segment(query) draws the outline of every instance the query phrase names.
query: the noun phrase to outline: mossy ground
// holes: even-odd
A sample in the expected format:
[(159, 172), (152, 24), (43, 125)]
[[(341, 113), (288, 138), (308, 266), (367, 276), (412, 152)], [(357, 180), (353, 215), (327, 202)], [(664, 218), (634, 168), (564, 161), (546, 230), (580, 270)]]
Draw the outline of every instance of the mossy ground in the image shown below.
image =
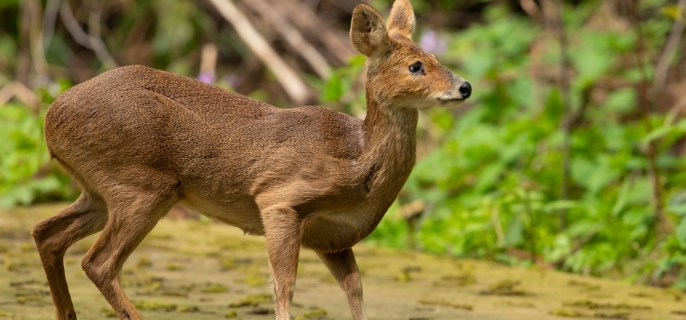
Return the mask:
[[(359, 246), (354, 249), (363, 274), (366, 308), (370, 319), (562, 319), (568, 317), (579, 319), (686, 319), (686, 297), (682, 292), (632, 285), (626, 283), (571, 275), (550, 270), (515, 268), (487, 262), (457, 259)], [(163, 219), (128, 260), (123, 270), (122, 281), (127, 294), (146, 319), (273, 319), (272, 302), (268, 268), (263, 239), (244, 235), (239, 230), (219, 223), (184, 220)], [(0, 211), (0, 319), (53, 319), (52, 302), (37, 252), (29, 233), (35, 222), (55, 213), (66, 205), (62, 204)], [(292, 316), (299, 319), (350, 319), (345, 296), (314, 253), (302, 250)], [(80, 259), (96, 239), (95, 235), (76, 243), (65, 256), (67, 278), (79, 319), (103, 319), (116, 316), (99, 292), (81, 270)]]

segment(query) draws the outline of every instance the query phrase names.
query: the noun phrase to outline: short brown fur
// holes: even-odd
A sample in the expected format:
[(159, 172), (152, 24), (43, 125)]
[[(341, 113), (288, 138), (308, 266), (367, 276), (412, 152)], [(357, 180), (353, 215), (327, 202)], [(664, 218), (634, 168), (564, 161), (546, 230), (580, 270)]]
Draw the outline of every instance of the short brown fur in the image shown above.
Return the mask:
[[(396, 0), (387, 29), (378, 13), (366, 5), (358, 5), (353, 14), (350, 39), (357, 50), (368, 56), (366, 86), (368, 112), (364, 121), (320, 107), (304, 107), (285, 110), (181, 76), (140, 66), (129, 66), (112, 70), (74, 87), (58, 97), (45, 116), (45, 138), (51, 156), (82, 185), (83, 193), (76, 202), (56, 215), (37, 223), (32, 230), (49, 283), (58, 319), (77, 319), (64, 275), (63, 257), (67, 248), (79, 239), (102, 230), (100, 237), (83, 259), (82, 268), (122, 319), (142, 319), (120, 286), (119, 274), (125, 260), (157, 222), (174, 204), (182, 204), (208, 216), (240, 228), (247, 233), (266, 236), (268, 254), (274, 285), (277, 320), (289, 319), (289, 307), (295, 283), (300, 246), (315, 250), (345, 291), (354, 320), (366, 319), (359, 273), (351, 247), (373, 231), (405, 183), (415, 161), (415, 134), (418, 108), (457, 103), (464, 99), (458, 88), (466, 83), (413, 43), (414, 14), (408, 0)], [(407, 67), (419, 61), (423, 63), (422, 74), (409, 72)]]

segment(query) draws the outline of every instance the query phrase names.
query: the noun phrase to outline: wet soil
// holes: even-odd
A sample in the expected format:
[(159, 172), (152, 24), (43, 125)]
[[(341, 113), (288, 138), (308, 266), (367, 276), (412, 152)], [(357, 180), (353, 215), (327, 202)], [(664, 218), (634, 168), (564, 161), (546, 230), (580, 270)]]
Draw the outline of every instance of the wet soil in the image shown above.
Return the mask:
[[(459, 259), (383, 249), (359, 245), (354, 249), (362, 272), (367, 313), (370, 319), (565, 319), (640, 319), (645, 320), (686, 319), (686, 296), (680, 291), (647, 287), (535, 268), (508, 267), (489, 262)], [(128, 296), (146, 319), (274, 319), (268, 265), (262, 238), (243, 235), (238, 229), (215, 222), (163, 219), (126, 262), (122, 274), (122, 283)], [(57, 212), (66, 205), (60, 204), (0, 211), (0, 319), (54, 319), (51, 297), (35, 246), (29, 233), (34, 223)], [(302, 250), (292, 314), (295, 319), (350, 319), (349, 310), (343, 293), (313, 252)], [(99, 292), (82, 271), (80, 265), (81, 258), (97, 238), (97, 234), (74, 244), (65, 257), (66, 275), (79, 320), (116, 318), (112, 310)]]

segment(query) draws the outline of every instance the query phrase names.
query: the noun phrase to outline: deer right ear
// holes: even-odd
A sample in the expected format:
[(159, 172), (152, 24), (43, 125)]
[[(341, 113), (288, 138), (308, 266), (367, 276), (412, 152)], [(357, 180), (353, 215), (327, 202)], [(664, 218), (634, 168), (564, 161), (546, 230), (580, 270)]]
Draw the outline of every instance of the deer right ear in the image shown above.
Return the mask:
[(359, 52), (368, 57), (377, 55), (386, 51), (390, 44), (390, 39), (382, 18), (378, 12), (371, 7), (365, 4), (360, 4), (354, 8), (351, 25), (350, 36), (353, 47)]

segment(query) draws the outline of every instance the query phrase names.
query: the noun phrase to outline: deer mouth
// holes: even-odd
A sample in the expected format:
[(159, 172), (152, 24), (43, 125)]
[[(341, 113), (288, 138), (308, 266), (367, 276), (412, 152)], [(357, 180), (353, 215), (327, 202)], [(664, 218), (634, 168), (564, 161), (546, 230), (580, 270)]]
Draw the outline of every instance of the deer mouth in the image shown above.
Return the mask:
[(459, 102), (463, 102), (465, 99), (461, 97), (455, 97), (453, 98), (438, 98), (437, 100), (441, 103), (450, 103)]

